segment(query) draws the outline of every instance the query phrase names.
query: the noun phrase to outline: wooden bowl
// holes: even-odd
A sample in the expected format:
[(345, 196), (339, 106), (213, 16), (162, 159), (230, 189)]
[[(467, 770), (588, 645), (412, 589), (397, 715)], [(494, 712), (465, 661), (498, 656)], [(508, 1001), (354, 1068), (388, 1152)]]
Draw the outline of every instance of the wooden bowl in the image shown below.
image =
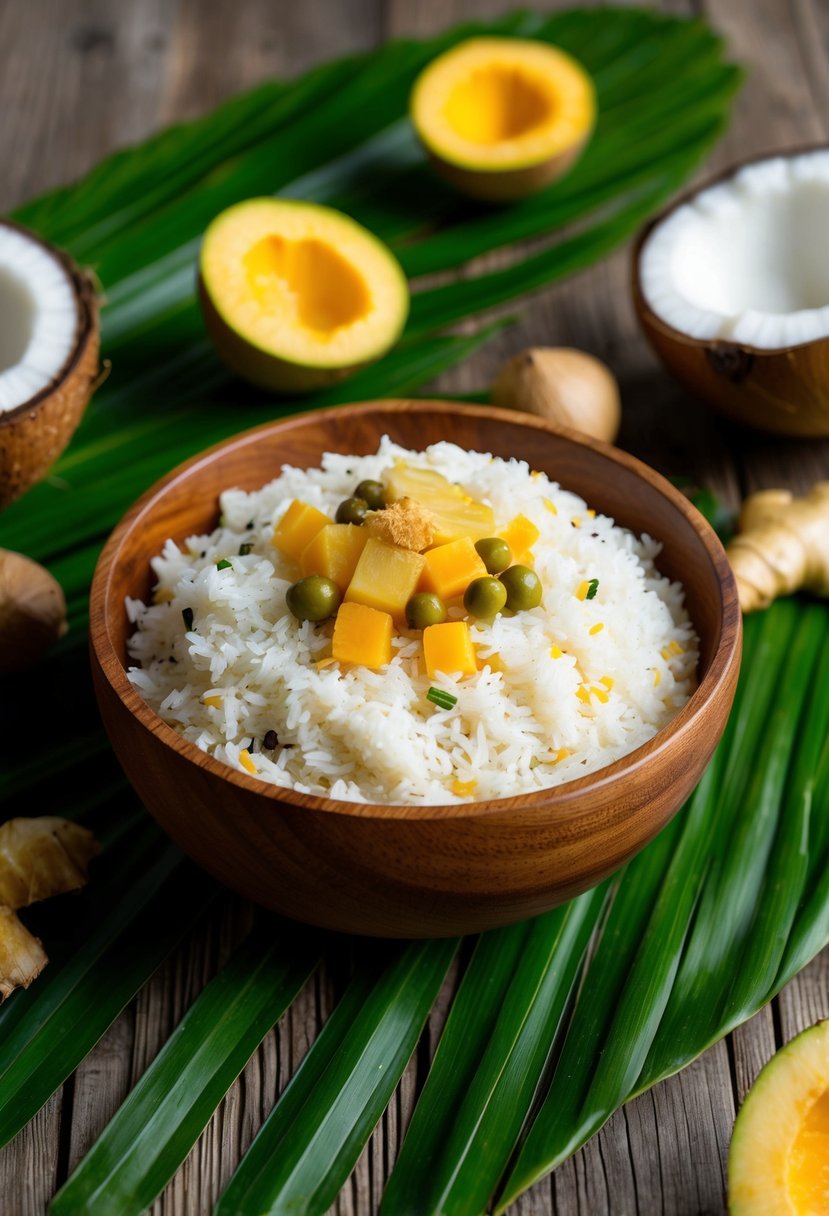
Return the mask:
[[(235, 437), (182, 465), (145, 494), (117, 526), (99, 559), (91, 592), (91, 640), (94, 683), (106, 729), (125, 772), (153, 815), (179, 846), (216, 877), (245, 896), (296, 919), (334, 929), (389, 937), (442, 936), (478, 931), (538, 914), (584, 891), (620, 867), (668, 822), (698, 781), (724, 729), (734, 693), (741, 649), (741, 621), (733, 577), (718, 538), (697, 511), (662, 477), (627, 454), (515, 412), (439, 401), (382, 401), (347, 406), (286, 418)], [(466, 448), (524, 459), (636, 532), (649, 531), (665, 544), (658, 567), (685, 584), (688, 608), (701, 641), (699, 687), (677, 716), (648, 743), (598, 772), (555, 788), (488, 802), (433, 806), (368, 805), (333, 800), (274, 787), (236, 771), (197, 749), (158, 717), (126, 678), (128, 624), (124, 596), (147, 599), (152, 583), (149, 562), (167, 539), (208, 532), (217, 524), (219, 494), (230, 486), (255, 489), (277, 475), (282, 464), (318, 467), (323, 451), (371, 454), (384, 433), (410, 449), (448, 438)]]

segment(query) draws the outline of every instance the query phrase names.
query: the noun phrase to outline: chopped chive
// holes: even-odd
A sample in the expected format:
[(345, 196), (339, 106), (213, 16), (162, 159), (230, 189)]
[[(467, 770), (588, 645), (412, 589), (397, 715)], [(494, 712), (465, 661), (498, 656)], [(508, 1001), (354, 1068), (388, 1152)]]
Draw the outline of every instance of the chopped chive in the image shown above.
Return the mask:
[(239, 555), (244, 556), (248, 555), (252, 550), (254, 546), (252, 542), (241, 543), (239, 550)]
[(599, 585), (599, 581), (597, 578), (589, 579), (588, 585), (588, 589), (585, 596), (586, 600), (591, 600), (596, 596)]
[(182, 617), (187, 631), (192, 630), (194, 616), (192, 608), (187, 607), (182, 610)]
[(457, 697), (442, 690), (431, 686), (427, 693), (427, 699), (440, 708), (446, 710), (453, 708), (456, 704), (458, 699)]
[(231, 568), (231, 562), (226, 559), (220, 559), (216, 564), (217, 570), (222, 570), (226, 569)]

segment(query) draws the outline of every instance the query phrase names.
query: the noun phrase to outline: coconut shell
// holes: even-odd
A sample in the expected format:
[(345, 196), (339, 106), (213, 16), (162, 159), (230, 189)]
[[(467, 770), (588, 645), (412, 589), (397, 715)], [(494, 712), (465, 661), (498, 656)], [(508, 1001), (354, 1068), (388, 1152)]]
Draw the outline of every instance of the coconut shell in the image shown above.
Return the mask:
[(81, 419), (92, 393), (99, 370), (99, 327), (97, 303), (93, 283), (67, 256), (22, 228), (28, 238), (44, 246), (64, 267), (75, 287), (78, 310), (76, 340), (72, 352), (53, 383), (16, 408), (0, 413), (0, 508), (6, 507), (42, 478), (68, 444)]
[[(650, 233), (677, 209), (701, 193), (737, 174), (745, 165), (768, 157), (764, 155), (747, 159), (678, 198), (645, 226), (638, 238), (633, 251), (632, 291), (635, 310), (646, 338), (667, 369), (695, 395), (734, 421), (761, 430), (787, 436), (829, 438), (829, 336), (789, 347), (766, 349), (719, 340), (696, 339), (670, 326), (653, 312), (642, 292), (639, 271), (641, 251)], [(792, 155), (808, 150), (800, 147)]]

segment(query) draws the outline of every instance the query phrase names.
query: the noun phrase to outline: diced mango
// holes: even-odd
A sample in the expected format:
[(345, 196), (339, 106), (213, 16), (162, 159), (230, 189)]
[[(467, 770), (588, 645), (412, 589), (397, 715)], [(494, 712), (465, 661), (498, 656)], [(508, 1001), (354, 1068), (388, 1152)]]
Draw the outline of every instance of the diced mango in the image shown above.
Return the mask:
[(359, 664), (375, 670), (391, 662), (392, 652), (391, 643), (393, 623), (391, 616), (387, 613), (357, 602), (344, 602), (339, 608), (335, 621), (332, 643), (332, 658), (338, 661)]
[(469, 675), (475, 674), (477, 670), (476, 658), (468, 626), (465, 621), (451, 621), (429, 626), (423, 632), (423, 644), (425, 664), (429, 677), (434, 678), (437, 673)]
[(304, 576), (319, 574), (332, 580), (343, 592), (348, 586), (368, 538), (365, 528), (352, 524), (334, 524), (326, 525), (320, 529), (301, 553), (300, 564)]
[(388, 499), (394, 502), (407, 496), (424, 506), (433, 517), (435, 527), (434, 544), (443, 544), (464, 536), (470, 536), (475, 540), (492, 534), (494, 529), (494, 515), (491, 507), (469, 497), (461, 487), (450, 482), (442, 475), (434, 470), (412, 467), (399, 460), (384, 477)]
[(420, 590), (435, 593), (445, 600), (462, 595), (473, 580), (487, 575), (487, 570), (469, 535), (429, 550), (425, 555), (425, 562), (419, 584)]
[(506, 541), (512, 551), (515, 561), (520, 562), (528, 556), (533, 546), (540, 536), (540, 530), (525, 516), (519, 513), (499, 535)]
[(415, 591), (425, 562), (424, 556), (411, 550), (402, 549), (370, 536), (366, 542), (344, 596), (345, 601), (359, 603), (389, 614), (397, 620), (404, 621), (406, 604)]
[(276, 525), (272, 541), (273, 545), (288, 557), (298, 562), (303, 551), (321, 529), (332, 522), (329, 518), (316, 508), (299, 500), (294, 500)]

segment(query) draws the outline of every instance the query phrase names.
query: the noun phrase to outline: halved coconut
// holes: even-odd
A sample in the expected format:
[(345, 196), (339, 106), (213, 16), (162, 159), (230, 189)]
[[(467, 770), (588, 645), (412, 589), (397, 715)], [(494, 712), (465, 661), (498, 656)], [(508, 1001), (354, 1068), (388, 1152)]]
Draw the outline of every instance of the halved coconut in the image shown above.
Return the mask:
[(634, 294), (636, 309), (649, 341), (671, 372), (713, 406), (740, 422), (781, 434), (829, 437), (829, 243), (826, 239), (826, 217), (829, 212), (829, 148), (816, 149), (763, 158), (746, 163), (672, 205), (648, 226), (638, 242), (634, 263)]
[(408, 316), (409, 292), (406, 277), (390, 250), (368, 230), (338, 210), (310, 203), (272, 198), (256, 198), (233, 205), (220, 214), (207, 229), (201, 250), (199, 289), (206, 325), (219, 353), (230, 368), (253, 383), (278, 392), (304, 392), (338, 380), (385, 353), (398, 339)]
[(67, 445), (87, 405), (98, 370), (99, 335), (95, 293), (89, 281), (66, 255), (10, 221), (0, 221), (0, 507), (5, 506), (37, 482)]
[(576, 160), (593, 128), (596, 112), (595, 93), (591, 79), (577, 61), (558, 48), (540, 41), (480, 36), (464, 41), (433, 60), (417, 79), (412, 94), (410, 107), (413, 124), (439, 172), (456, 188), (473, 197), (489, 201), (504, 201), (527, 197), (563, 174)]

